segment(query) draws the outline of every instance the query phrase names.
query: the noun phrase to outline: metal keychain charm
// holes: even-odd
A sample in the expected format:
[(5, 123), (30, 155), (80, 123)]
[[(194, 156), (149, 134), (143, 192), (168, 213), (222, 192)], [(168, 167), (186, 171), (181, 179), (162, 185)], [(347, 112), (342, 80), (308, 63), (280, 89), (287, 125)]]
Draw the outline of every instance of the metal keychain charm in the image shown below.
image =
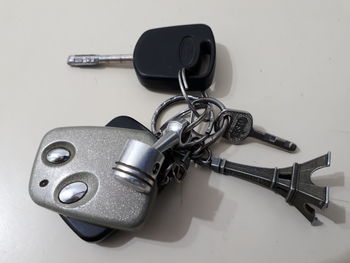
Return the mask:
[[(207, 129), (206, 134), (200, 134), (191, 130), (193, 135), (187, 143), (187, 158), (200, 165), (206, 166), (216, 172), (226, 175), (235, 176), (258, 184), (269, 188), (283, 196), (289, 204), (295, 206), (314, 226), (317, 221), (314, 209), (309, 205), (311, 204), (321, 208), (327, 208), (329, 200), (329, 188), (317, 186), (313, 184), (310, 178), (312, 173), (321, 168), (330, 166), (330, 153), (301, 164), (296, 163), (289, 167), (280, 169), (276, 168), (271, 169), (249, 166), (230, 162), (220, 158), (212, 156), (209, 146), (215, 142), (221, 137), (226, 137), (234, 143), (238, 143), (250, 135), (254, 131), (252, 128), (253, 122), (250, 114), (239, 111), (227, 109), (221, 102), (214, 98), (192, 96), (187, 94), (187, 86), (184, 69), (179, 72), (179, 82), (182, 96), (175, 96), (165, 101), (158, 107), (153, 115), (151, 123), (152, 133), (158, 134), (157, 123), (162, 112), (174, 105), (178, 103), (183, 103), (187, 104), (188, 108), (175, 115), (185, 117), (190, 114), (189, 119), (194, 122), (199, 120), (199, 123), (209, 119), (212, 120), (208, 127), (215, 127), (215, 129)], [(296, 146), (288, 141), (278, 138), (274, 139), (268, 134), (271, 139), (269, 143), (287, 150), (293, 150)], [(203, 111), (202, 115), (196, 110), (199, 108), (205, 108), (211, 106), (210, 110)], [(211, 105), (215, 105), (219, 110), (216, 114), (212, 109)], [(239, 123), (239, 119), (243, 117), (249, 121), (243, 123)], [(238, 124), (242, 129), (236, 130)], [(193, 115), (198, 118), (193, 120)], [(206, 113), (208, 118), (203, 117)], [(175, 149), (174, 153), (180, 152)], [(186, 145), (182, 145), (185, 149)]]
[(149, 193), (152, 189), (161, 166), (162, 166), (164, 159), (163, 153), (170, 148), (178, 144), (181, 139), (184, 130), (188, 124), (187, 120), (181, 119), (170, 121), (163, 133), (163, 136), (151, 146), (136, 140), (129, 140), (126, 144), (115, 167), (113, 167), (114, 175), (122, 182), (132, 187), (139, 192)]

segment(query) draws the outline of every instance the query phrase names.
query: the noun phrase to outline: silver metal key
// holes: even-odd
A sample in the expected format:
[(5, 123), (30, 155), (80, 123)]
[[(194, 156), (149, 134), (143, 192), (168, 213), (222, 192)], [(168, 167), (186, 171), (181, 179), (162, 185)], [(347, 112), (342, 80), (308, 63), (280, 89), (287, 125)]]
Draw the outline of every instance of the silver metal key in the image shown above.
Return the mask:
[(121, 64), (124, 63), (131, 63), (133, 60), (133, 55), (131, 54), (117, 55), (101, 55), (91, 54), (89, 55), (72, 55), (68, 57), (67, 64), (71, 66), (82, 67), (96, 66), (104, 64), (117, 63)]
[(289, 141), (273, 135), (268, 133), (257, 130), (253, 127), (253, 118), (251, 114), (247, 112), (241, 111), (232, 110), (228, 110), (227, 113), (231, 118), (230, 124), (223, 136), (233, 144), (239, 144), (243, 142), (247, 137), (252, 137), (272, 145), (282, 149), (288, 151), (292, 152), (296, 150), (297, 146), (295, 143)]
[(192, 25), (185, 25), (159, 28), (148, 30), (141, 35), (136, 44), (132, 55), (75, 55), (69, 56), (67, 63), (71, 66), (77, 66), (81, 67), (96, 66), (103, 64), (115, 63), (133, 65), (136, 74), (141, 84), (147, 88), (154, 90), (168, 90), (179, 91), (178, 76), (178, 72), (181, 68), (185, 68), (190, 73), (188, 77), (189, 84), (189, 90), (198, 91), (203, 91), (210, 87), (214, 78), (216, 52), (214, 36), (211, 30), (207, 25), (201, 24), (194, 24)]

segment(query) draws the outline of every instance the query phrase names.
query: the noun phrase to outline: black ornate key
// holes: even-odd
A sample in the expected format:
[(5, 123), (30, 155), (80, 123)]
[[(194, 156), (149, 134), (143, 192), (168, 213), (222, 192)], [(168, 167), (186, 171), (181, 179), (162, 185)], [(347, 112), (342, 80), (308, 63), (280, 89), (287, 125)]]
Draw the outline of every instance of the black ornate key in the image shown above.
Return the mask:
[(239, 144), (243, 142), (247, 137), (252, 137), (280, 148), (291, 152), (295, 151), (297, 147), (294, 143), (270, 134), (254, 129), (253, 124), (253, 118), (251, 114), (247, 112), (241, 111), (231, 110), (227, 110), (227, 112), (231, 118), (230, 124), (223, 136), (233, 144)]
[(178, 71), (182, 68), (186, 68), (188, 75), (188, 81), (190, 85), (190, 90), (195, 91), (202, 91), (208, 88), (211, 84), (214, 76), (216, 51), (214, 36), (209, 26), (202, 24), (195, 24), (191, 25), (187, 25), (159, 28), (149, 30), (143, 33), (136, 44), (133, 55), (75, 55), (69, 56), (67, 63), (72, 66), (86, 67), (115, 62), (119, 63), (128, 62), (133, 62), (136, 74), (140, 82), (147, 88), (161, 90), (179, 90), (178, 83)]

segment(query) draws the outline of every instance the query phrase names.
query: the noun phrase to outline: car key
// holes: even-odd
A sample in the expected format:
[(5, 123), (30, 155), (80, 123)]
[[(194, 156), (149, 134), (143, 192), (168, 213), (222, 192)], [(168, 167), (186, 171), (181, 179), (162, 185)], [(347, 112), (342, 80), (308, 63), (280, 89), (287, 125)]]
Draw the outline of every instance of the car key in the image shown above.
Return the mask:
[(119, 156), (125, 144), (128, 139), (135, 139), (151, 145), (155, 140), (154, 136), (148, 132), (131, 129), (104, 127), (69, 127), (67, 128), (58, 128), (51, 131), (44, 137), (39, 148), (33, 167), (29, 187), (30, 195), (34, 202), (67, 217), (93, 224), (115, 229), (134, 230), (143, 224), (157, 192), (157, 183), (148, 194), (141, 193), (121, 183), (111, 172), (114, 162)]
[(69, 56), (67, 63), (71, 66), (77, 66), (81, 67), (90, 66), (95, 66), (114, 62), (121, 63), (132, 61), (137, 76), (142, 85), (150, 89), (159, 90), (179, 90), (178, 81), (178, 71), (182, 68), (186, 68), (190, 90), (195, 91), (203, 91), (211, 86), (214, 76), (216, 52), (214, 36), (210, 27), (203, 24), (187, 25), (159, 28), (149, 30), (143, 33), (136, 44), (133, 55), (75, 55)]
[(243, 142), (247, 137), (252, 137), (262, 141), (270, 144), (284, 150), (291, 152), (295, 151), (297, 147), (295, 143), (286, 140), (270, 134), (254, 129), (253, 124), (253, 118), (251, 114), (247, 112), (241, 111), (231, 110), (227, 111), (231, 119), (230, 124), (223, 136), (225, 138), (232, 144), (239, 144)]

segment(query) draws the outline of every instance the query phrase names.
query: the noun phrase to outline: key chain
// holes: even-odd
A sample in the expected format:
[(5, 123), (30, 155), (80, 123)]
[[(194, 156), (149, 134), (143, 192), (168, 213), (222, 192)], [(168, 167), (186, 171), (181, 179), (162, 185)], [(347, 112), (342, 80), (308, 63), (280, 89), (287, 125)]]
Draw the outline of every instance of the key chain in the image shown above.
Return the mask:
[[(210, 28), (205, 25), (188, 25), (149, 30), (142, 35), (136, 45), (133, 56), (109, 56), (81, 55), (69, 57), (68, 62), (71, 66), (89, 66), (112, 61), (133, 61), (136, 73), (141, 83), (148, 88), (180, 90), (182, 95), (175, 96), (161, 103), (152, 116), (151, 131), (135, 129), (130, 126), (96, 127), (79, 127), (57, 128), (45, 135), (41, 143), (34, 163), (29, 186), (30, 194), (34, 202), (58, 213), (79, 236), (88, 241), (98, 241), (105, 237), (114, 229), (133, 231), (141, 228), (160, 189), (168, 185), (173, 181), (182, 182), (191, 163), (204, 166), (220, 174), (237, 177), (260, 185), (270, 189), (284, 197), (289, 204), (294, 206), (314, 225), (318, 222), (311, 204), (320, 208), (327, 207), (329, 200), (329, 188), (314, 185), (310, 178), (313, 171), (330, 165), (330, 153), (301, 164), (295, 163), (289, 168), (263, 168), (234, 163), (212, 155), (210, 146), (216, 143), (223, 137), (233, 144), (240, 144), (249, 136), (286, 151), (293, 152), (298, 147), (294, 143), (267, 133), (260, 132), (253, 127), (253, 119), (251, 113), (227, 108), (217, 99), (209, 97), (205, 90), (211, 85), (215, 68), (215, 42)], [(185, 108), (161, 125), (158, 124), (160, 115), (174, 104), (185, 103)], [(190, 91), (200, 91), (200, 96), (188, 95)], [(208, 63), (203, 62), (206, 56), (210, 58)], [(164, 39), (165, 46), (160, 45)], [(85, 228), (91, 229), (84, 233)]]
[[(233, 111), (227, 111), (225, 105), (215, 98), (190, 96), (176, 96), (164, 102), (155, 112), (152, 118), (152, 133), (160, 138), (155, 142), (143, 134), (127, 129), (88, 127), (58, 128), (47, 134), (40, 145), (33, 169), (29, 188), (32, 199), (38, 204), (71, 218), (104, 227), (130, 231), (140, 228), (143, 224), (155, 199), (158, 186), (155, 182), (161, 181), (161, 185), (168, 185), (173, 180), (182, 181), (191, 162), (205, 166), (219, 173), (238, 177), (268, 187), (286, 198), (287, 203), (295, 206), (314, 225), (317, 221), (314, 210), (309, 204), (323, 208), (327, 206), (329, 198), (328, 187), (321, 187), (311, 184), (310, 175), (314, 170), (330, 165), (330, 155), (328, 154), (302, 164), (295, 163), (293, 167), (268, 169), (237, 164), (212, 156), (209, 146), (218, 141), (225, 133), (230, 125)], [(160, 113), (177, 102), (185, 102), (189, 107), (166, 122), (161, 130), (157, 130), (157, 121)], [(201, 122), (207, 126), (204, 133), (193, 131)], [(171, 155), (171, 163), (164, 164), (165, 154)], [(162, 180), (157, 179), (162, 168), (165, 173)], [(197, 111), (197, 115), (193, 114), (193, 110)], [(181, 79), (186, 84), (186, 78)]]

